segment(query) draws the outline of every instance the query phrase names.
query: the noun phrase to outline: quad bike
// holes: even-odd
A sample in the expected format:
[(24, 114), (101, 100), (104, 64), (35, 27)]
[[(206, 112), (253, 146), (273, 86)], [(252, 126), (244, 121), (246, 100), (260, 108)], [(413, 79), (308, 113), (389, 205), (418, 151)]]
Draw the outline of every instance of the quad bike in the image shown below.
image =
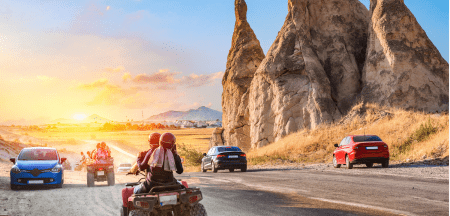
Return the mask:
[(142, 178), (138, 182), (126, 184), (126, 188), (122, 191), (123, 201), (123, 205), (121, 211), (121, 216), (155, 216), (160, 215), (164, 216), (168, 215), (173, 216), (206, 216), (207, 214), (204, 206), (200, 202), (203, 198), (202, 194), (199, 188), (195, 187), (190, 189), (185, 181), (179, 181), (172, 183), (162, 184), (164, 183), (156, 183), (151, 189), (149, 193), (133, 194), (127, 198), (126, 193), (133, 193), (133, 187), (140, 184), (144, 180), (146, 179)]
[(111, 157), (104, 159), (94, 160), (91, 163), (87, 164), (87, 187), (91, 187), (95, 186), (95, 181), (106, 181), (108, 182), (108, 186), (114, 186), (115, 184), (114, 164), (113, 163), (114, 161), (112, 157)]

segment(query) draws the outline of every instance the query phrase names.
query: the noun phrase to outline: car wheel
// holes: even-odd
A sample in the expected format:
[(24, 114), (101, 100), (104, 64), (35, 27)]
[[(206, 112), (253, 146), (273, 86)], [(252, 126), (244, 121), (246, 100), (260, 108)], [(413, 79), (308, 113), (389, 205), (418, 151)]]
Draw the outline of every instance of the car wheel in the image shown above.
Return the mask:
[(201, 166), (202, 172), (207, 172), (207, 171), (204, 167), (204, 163), (203, 160)]
[(373, 167), (373, 163), (366, 163), (366, 165), (368, 168), (372, 168)]
[(19, 187), (17, 185), (11, 184), (10, 185), (11, 190), (18, 190)]
[(340, 168), (341, 164), (339, 164), (338, 165), (337, 160), (334, 154), (333, 156), (333, 167), (336, 168)]
[(229, 169), (230, 172), (234, 172), (234, 169)]
[(245, 165), (245, 166), (241, 168), (241, 172), (246, 172), (247, 170), (247, 165)]
[(215, 166), (214, 162), (212, 162), (211, 165), (212, 167), (212, 171), (215, 173), (217, 173), (218, 170), (217, 169)]
[(94, 179), (94, 174), (92, 173), (87, 173), (87, 187), (91, 187), (95, 186)]
[(352, 169), (353, 168), (353, 164), (350, 163), (348, 155), (346, 155), (346, 163), (347, 169)]
[(389, 160), (385, 160), (387, 161), (382, 162), (382, 167), (384, 168), (388, 168), (389, 166)]

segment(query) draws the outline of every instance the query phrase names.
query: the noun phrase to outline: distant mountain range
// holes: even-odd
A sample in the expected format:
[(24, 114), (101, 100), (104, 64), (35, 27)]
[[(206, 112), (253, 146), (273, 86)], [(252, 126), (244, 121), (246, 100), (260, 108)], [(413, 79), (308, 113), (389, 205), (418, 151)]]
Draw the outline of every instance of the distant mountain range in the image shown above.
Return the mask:
[(202, 106), (197, 109), (192, 109), (188, 111), (170, 111), (158, 114), (159, 115), (154, 115), (146, 119), (148, 121), (168, 121), (183, 120), (204, 121), (211, 121), (219, 119), (221, 122), (222, 120), (222, 112), (208, 108), (204, 106)]

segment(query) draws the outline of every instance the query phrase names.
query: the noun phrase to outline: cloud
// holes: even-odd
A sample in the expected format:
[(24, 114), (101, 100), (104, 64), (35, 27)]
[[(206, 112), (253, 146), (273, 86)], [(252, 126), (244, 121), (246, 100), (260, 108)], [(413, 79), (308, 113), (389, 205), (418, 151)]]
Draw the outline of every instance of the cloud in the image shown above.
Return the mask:
[(87, 105), (120, 105), (126, 102), (127, 100), (130, 101), (129, 97), (130, 97), (135, 94), (142, 90), (142, 88), (136, 87), (138, 88), (133, 88), (125, 89), (119, 86), (115, 85), (104, 85), (104, 87), (102, 91), (97, 95), (95, 97), (92, 101), (88, 102)]
[(132, 79), (132, 76), (128, 73), (124, 73), (122, 77), (122, 79), (124, 82), (128, 82), (127, 81)]
[(175, 75), (180, 74), (175, 72), (171, 72), (167, 69), (163, 69), (165, 70), (159, 70), (159, 72), (150, 75), (144, 74), (140, 74), (133, 78), (133, 82), (135, 83), (144, 84), (159, 84), (163, 83), (170, 84), (176, 83), (179, 81), (174, 78)]
[(210, 101), (207, 106), (206, 104), (206, 107), (210, 108), (212, 105), (212, 103)]
[(55, 79), (52, 77), (47, 76), (43, 75), (38, 75), (37, 78), (38, 80), (45, 81), (51, 81)]
[(106, 9), (107, 11), (110, 10), (110, 6), (107, 6)]
[(213, 81), (217, 79), (222, 79), (224, 73), (222, 72), (216, 72), (216, 73), (205, 75), (204, 74), (200, 75), (192, 74), (188, 76), (184, 76), (181, 80), (181, 84), (186, 86), (190, 88), (203, 86), (204, 85), (213, 84)]
[(105, 72), (106, 71), (113, 73), (117, 73), (125, 70), (126, 69), (122, 66), (118, 66), (120, 67), (114, 68), (109, 67), (105, 68)]
[(106, 79), (100, 79), (91, 83), (85, 84), (81, 84), (76, 88), (86, 90), (90, 90), (98, 88), (106, 87), (109, 81)]

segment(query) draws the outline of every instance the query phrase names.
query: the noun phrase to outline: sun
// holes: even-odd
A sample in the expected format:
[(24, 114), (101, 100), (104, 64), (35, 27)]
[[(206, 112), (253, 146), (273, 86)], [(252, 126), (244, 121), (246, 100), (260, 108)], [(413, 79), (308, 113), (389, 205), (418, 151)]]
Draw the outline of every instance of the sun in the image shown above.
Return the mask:
[(73, 117), (74, 119), (79, 121), (84, 120), (87, 116), (84, 114), (74, 114)]

